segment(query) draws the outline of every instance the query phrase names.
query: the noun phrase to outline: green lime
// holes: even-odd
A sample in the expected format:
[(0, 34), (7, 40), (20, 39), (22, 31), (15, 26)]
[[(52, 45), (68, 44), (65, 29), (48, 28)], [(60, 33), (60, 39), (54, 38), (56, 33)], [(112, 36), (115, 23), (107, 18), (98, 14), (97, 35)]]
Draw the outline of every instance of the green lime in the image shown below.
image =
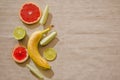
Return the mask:
[(55, 59), (57, 55), (57, 52), (52, 48), (48, 48), (44, 50), (46, 51), (43, 52), (43, 57), (47, 60), (51, 61)]
[(13, 32), (13, 35), (15, 39), (20, 40), (24, 38), (26, 34), (26, 32), (24, 28), (20, 27), (16, 27)]

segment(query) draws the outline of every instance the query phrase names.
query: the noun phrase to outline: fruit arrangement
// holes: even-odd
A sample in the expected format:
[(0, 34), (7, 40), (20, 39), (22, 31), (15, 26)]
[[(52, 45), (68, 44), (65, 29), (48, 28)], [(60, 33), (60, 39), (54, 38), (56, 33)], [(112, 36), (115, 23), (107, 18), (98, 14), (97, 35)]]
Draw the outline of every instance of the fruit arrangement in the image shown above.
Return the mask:
[(40, 55), (39, 51), (38, 50), (38, 46), (39, 42), (42, 38), (43, 34), (44, 34), (50, 30), (50, 28), (48, 28), (42, 31), (37, 31), (33, 33), (32, 34), (28, 42), (27, 49), (28, 47), (28, 52), (31, 59), (39, 66), (45, 69), (50, 69), (50, 65), (48, 64), (46, 60), (43, 59)]
[[(57, 52), (53, 49), (55, 48), (48, 48), (43, 51), (43, 58), (40, 54), (38, 49), (38, 45), (41, 45), (43, 47), (50, 43), (55, 37), (56, 37), (57, 33), (56, 31), (51, 32), (51, 33), (44, 37), (44, 35), (50, 31), (52, 29), (53, 25), (49, 25), (48, 28), (47, 28), (43, 30), (39, 30), (32, 33), (28, 41), (27, 46), (26, 48), (24, 45), (17, 44), (19, 45), (15, 46), (12, 52), (12, 57), (15, 62), (19, 63), (23, 63), (30, 57), (31, 60), (38, 66), (42, 69), (51, 69), (51, 67), (49, 63), (47, 62), (50, 61), (51, 61), (55, 59), (57, 55)], [(39, 6), (38, 7), (35, 3), (29, 2), (24, 4), (23, 4), (19, 12), (19, 16), (21, 21), (26, 24), (34, 24), (38, 22), (40, 22), (41, 25), (45, 25), (46, 22), (49, 14), (49, 7), (47, 4), (43, 12), (42, 14), (42, 11)], [(16, 27), (13, 32), (13, 35), (15, 39), (20, 41), (21, 40), (25, 38), (26, 37), (26, 33), (27, 33), (25, 29), (21, 27)], [(32, 72), (39, 78), (43, 78), (43, 76), (30, 65), (28, 64), (26, 64), (26, 68), (27, 66), (31, 71)]]

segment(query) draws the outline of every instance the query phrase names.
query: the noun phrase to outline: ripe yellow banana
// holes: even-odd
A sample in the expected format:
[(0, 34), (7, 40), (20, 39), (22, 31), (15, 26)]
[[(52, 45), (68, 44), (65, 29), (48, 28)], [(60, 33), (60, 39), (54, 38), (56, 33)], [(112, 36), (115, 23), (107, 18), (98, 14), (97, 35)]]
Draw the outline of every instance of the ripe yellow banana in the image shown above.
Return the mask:
[(33, 61), (34, 62), (39, 66), (43, 68), (44, 69), (50, 69), (50, 66), (46, 60), (42, 58), (38, 50), (38, 46), (39, 42), (43, 36), (43, 34), (47, 33), (51, 28), (48, 28), (42, 31), (37, 31), (32, 34), (28, 41), (27, 47), (28, 49), (28, 53), (30, 57)]

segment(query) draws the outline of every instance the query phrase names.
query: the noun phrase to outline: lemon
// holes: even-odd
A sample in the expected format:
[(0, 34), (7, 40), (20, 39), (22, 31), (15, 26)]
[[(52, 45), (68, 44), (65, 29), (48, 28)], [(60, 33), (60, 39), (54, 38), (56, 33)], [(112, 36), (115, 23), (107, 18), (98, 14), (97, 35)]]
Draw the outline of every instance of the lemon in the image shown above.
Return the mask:
[(26, 32), (24, 28), (20, 27), (16, 27), (13, 32), (13, 35), (15, 39), (20, 40), (24, 38), (26, 34)]
[(44, 50), (46, 51), (43, 52), (43, 57), (47, 60), (51, 61), (55, 59), (57, 55), (57, 52), (52, 48), (48, 48)]

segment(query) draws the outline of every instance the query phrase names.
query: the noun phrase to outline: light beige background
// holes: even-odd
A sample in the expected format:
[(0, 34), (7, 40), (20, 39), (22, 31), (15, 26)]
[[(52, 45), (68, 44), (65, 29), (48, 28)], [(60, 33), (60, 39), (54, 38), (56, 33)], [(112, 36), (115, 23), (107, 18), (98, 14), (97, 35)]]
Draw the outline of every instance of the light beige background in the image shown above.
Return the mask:
[[(58, 33), (58, 37), (47, 46), (43, 48), (41, 47), (39, 48), (41, 53), (41, 55), (45, 48), (50, 47), (54, 47), (58, 53), (57, 57), (55, 61), (49, 62), (52, 66), (52, 70), (48, 71), (39, 70), (44, 76), (44, 80), (120, 80), (120, 0), (0, 0), (0, 80), (39, 80), (24, 66), (27, 62), (35, 67), (31, 60), (30, 59), (25, 63), (23, 64), (18, 64), (13, 61), (11, 55), (12, 50), (15, 45), (19, 43), (22, 44), (26, 45), (29, 37), (31, 33), (37, 30), (42, 30), (43, 26), (39, 25), (39, 23), (38, 23), (34, 25), (27, 25), (21, 22), (18, 15), (19, 10), (21, 6), (24, 2), (31, 1), (38, 4), (41, 7), (42, 11), (47, 3), (50, 7), (50, 15), (47, 23), (45, 26), (49, 25), (50, 24), (55, 24), (54, 31), (55, 29)], [(23, 40), (19, 42), (15, 40), (12, 36), (13, 29), (18, 26), (21, 26), (25, 28), (27, 32), (28, 36)]]

